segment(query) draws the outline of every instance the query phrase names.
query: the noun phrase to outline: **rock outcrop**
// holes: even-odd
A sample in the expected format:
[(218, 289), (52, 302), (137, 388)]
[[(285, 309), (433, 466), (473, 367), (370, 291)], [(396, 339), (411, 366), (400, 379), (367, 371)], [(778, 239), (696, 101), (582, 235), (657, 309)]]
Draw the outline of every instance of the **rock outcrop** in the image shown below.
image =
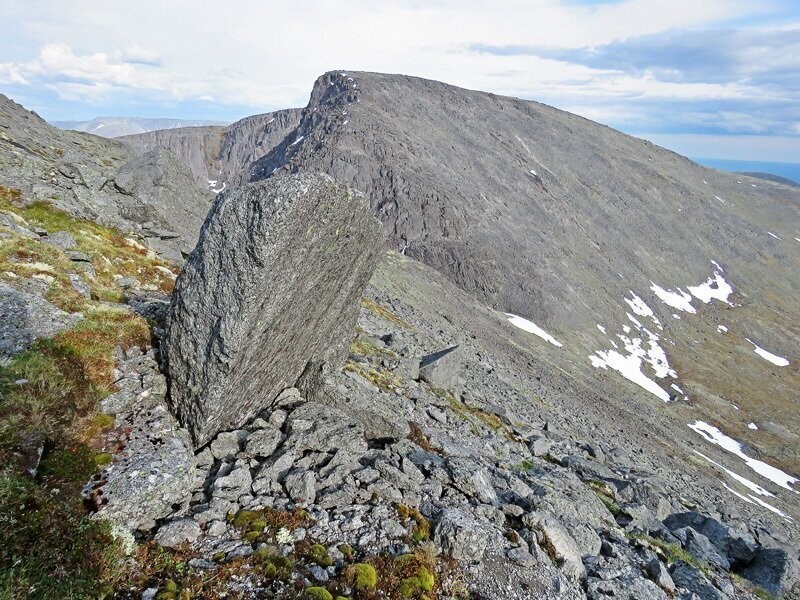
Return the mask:
[(187, 167), (170, 150), (155, 148), (137, 157), (128, 146), (120, 142), (74, 131), (63, 131), (53, 126), (0, 93), (0, 186), (20, 190), (23, 202), (46, 201), (77, 218), (87, 219), (140, 236), (162, 257), (178, 262), (192, 249), (214, 195), (196, 185)]
[(228, 126), (185, 127), (152, 131), (119, 138), (139, 154), (145, 154), (157, 149), (167, 149), (174, 153), (188, 168), (198, 184), (217, 190), (234, 186), (249, 180), (251, 165), (278, 145), (298, 124), (302, 109), (287, 109), (247, 117)]
[(323, 175), (309, 175), (247, 185), (217, 199), (202, 230), (200, 240), (177, 281), (169, 317), (166, 348), (172, 407), (181, 422), (191, 431), (196, 446), (203, 445), (219, 431), (241, 425), (271, 402), (282, 390), (293, 386), (308, 365), (320, 365), (343, 355), (355, 322), (359, 298), (379, 258), (380, 228), (368, 211), (365, 197)]

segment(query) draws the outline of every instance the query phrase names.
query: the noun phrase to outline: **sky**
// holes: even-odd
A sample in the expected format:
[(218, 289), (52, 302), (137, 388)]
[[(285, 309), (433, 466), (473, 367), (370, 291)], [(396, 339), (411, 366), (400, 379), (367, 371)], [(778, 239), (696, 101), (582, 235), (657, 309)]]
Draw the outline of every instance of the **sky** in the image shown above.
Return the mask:
[(584, 116), (692, 156), (800, 163), (800, 2), (794, 0), (340, 0), (333, 1), (207, 0), (3, 0), (0, 8), (0, 91), (50, 120), (83, 120), (98, 116), (167, 117), (232, 121), (250, 114), (306, 104), (315, 78), (328, 70), (373, 71), (416, 75), (464, 87), (540, 101)]

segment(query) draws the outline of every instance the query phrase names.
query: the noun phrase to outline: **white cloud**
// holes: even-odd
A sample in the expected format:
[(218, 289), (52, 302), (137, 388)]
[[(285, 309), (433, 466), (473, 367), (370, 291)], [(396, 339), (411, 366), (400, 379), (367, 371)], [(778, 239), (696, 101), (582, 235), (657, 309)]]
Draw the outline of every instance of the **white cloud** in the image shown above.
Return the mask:
[[(14, 60), (0, 64), (0, 83), (55, 91), (61, 98), (82, 99), (113, 106), (112, 99), (199, 101), (221, 106), (245, 107), (252, 112), (305, 104), (314, 79), (323, 72), (337, 68), (413, 74), (470, 88), (540, 100), (622, 127), (635, 123), (637, 131), (646, 131), (647, 102), (682, 101), (682, 112), (674, 111), (674, 119), (705, 126), (714, 120), (760, 134), (765, 124), (741, 105), (726, 107), (722, 116), (703, 109), (692, 115), (685, 103), (745, 102), (765, 95), (746, 82), (661, 81), (652, 75), (599, 69), (532, 56), (505, 56), (470, 52), (472, 44), (500, 46), (517, 45), (563, 48), (593, 47), (672, 29), (700, 30), (724, 21), (764, 13), (768, 4), (741, 0), (632, 0), (580, 6), (561, 0), (437, 0), (433, 1), (297, 0), (290, 4), (267, 0), (239, 0), (223, 7), (210, 0), (140, 0), (135, 3), (101, 3), (94, 0), (75, 0), (71, 2), (11, 0), (0, 5), (0, 37), (17, 50)], [(799, 126), (793, 118), (785, 131)]]
[[(126, 62), (125, 51), (116, 51), (109, 54), (102, 52), (84, 55), (76, 55), (68, 45), (61, 43), (52, 43), (42, 47), (37, 58), (27, 62), (17, 63), (0, 63), (0, 83), (19, 83), (27, 85), (40, 85), (49, 87), (65, 97), (72, 98), (106, 93), (115, 87), (120, 87), (144, 90), (165, 90), (167, 85), (167, 78), (153, 69), (142, 65)], [(140, 57), (144, 51), (140, 48), (136, 48)]]

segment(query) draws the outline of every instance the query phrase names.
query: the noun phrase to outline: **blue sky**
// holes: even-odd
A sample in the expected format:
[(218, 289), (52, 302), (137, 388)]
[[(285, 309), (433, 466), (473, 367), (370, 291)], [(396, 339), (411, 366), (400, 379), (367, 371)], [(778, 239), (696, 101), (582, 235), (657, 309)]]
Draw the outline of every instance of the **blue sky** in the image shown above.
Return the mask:
[(499, 0), (489, 3), (482, 0), (357, 0), (272, 2), (263, 0), (195, 1), (5, 0), (0, 6), (0, 91), (51, 120), (86, 119), (96, 116), (150, 116), (233, 120), (249, 114), (305, 104), (315, 77), (330, 69), (364, 70), (412, 74), (472, 88), (537, 100), (577, 113), (692, 156), (800, 162), (800, 2), (793, 0)]

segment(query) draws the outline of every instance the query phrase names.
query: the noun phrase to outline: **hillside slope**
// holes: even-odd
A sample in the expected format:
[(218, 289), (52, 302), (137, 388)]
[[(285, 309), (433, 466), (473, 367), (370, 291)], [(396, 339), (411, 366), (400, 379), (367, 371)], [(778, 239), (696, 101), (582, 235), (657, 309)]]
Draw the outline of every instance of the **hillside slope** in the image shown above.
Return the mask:
[(541, 341), (546, 353), (569, 356), (570, 378), (599, 389), (614, 403), (644, 402), (642, 411), (671, 399), (670, 411), (685, 423), (710, 422), (796, 475), (800, 470), (797, 358), (800, 354), (800, 309), (796, 301), (800, 274), (800, 193), (789, 186), (703, 168), (679, 155), (585, 119), (538, 103), (456, 88), (437, 82), (397, 75), (331, 72), (319, 78), (298, 127), (250, 172), (253, 179), (300, 171), (322, 171), (367, 194), (394, 248), (433, 267), (464, 289), (500, 310), (523, 316), (561, 345)]
[(26, 201), (48, 201), (75, 217), (94, 221), (139, 235), (162, 256), (178, 262), (193, 247), (213, 196), (195, 185), (185, 165), (169, 150), (162, 148), (137, 156), (124, 144), (88, 134), (61, 130), (48, 124), (38, 116), (0, 94), (0, 186), (21, 191)]

